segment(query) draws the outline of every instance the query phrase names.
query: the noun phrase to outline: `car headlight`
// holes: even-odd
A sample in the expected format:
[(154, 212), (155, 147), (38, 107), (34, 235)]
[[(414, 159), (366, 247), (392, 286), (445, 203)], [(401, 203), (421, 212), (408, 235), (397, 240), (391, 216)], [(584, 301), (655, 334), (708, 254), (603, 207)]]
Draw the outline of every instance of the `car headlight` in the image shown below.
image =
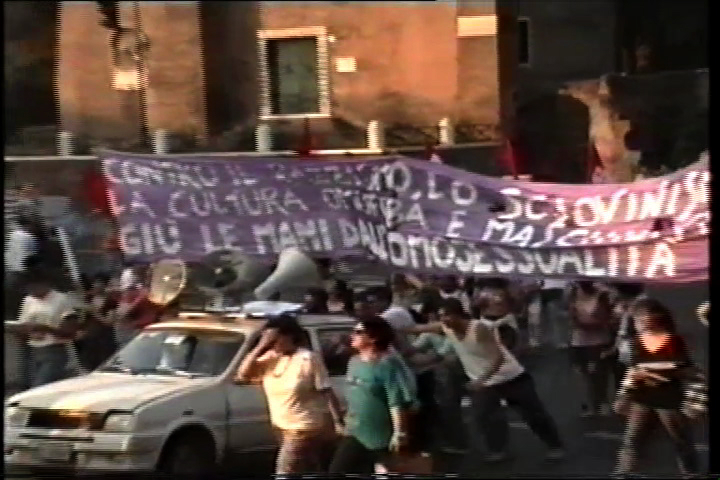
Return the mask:
[(30, 412), (28, 409), (22, 408), (15, 406), (5, 407), (4, 418), (6, 426), (13, 427), (23, 427), (27, 424), (29, 417)]
[(115, 432), (131, 432), (135, 425), (135, 418), (133, 414), (127, 413), (111, 413), (106, 419), (103, 426), (103, 430)]

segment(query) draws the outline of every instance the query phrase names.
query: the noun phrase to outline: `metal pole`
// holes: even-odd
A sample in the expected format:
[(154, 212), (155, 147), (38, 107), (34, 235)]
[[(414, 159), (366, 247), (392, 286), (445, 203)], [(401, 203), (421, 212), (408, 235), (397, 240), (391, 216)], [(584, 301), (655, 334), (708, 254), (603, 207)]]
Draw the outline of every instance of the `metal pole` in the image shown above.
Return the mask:
[(148, 114), (147, 95), (147, 72), (145, 66), (144, 37), (142, 31), (141, 14), (140, 5), (137, 1), (133, 3), (133, 14), (135, 37), (137, 52), (136, 65), (139, 83), (138, 90), (140, 130), (142, 145), (146, 147), (150, 146), (150, 134)]

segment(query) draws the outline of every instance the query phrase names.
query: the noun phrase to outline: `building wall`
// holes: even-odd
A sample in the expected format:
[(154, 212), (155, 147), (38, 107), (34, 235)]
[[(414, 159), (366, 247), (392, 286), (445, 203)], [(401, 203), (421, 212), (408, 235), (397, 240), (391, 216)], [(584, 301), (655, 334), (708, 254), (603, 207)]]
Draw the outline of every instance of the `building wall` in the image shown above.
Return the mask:
[[(456, 36), (456, 13), (453, 4), (407, 5), (384, 3), (347, 6), (316, 4), (292, 4), (263, 2), (261, 24), (263, 29), (276, 29), (317, 26), (324, 26), (334, 39), (330, 46), (332, 111), (334, 115), (364, 121), (381, 118), (387, 122), (407, 122), (412, 119), (421, 124), (433, 125), (441, 118), (453, 113), (457, 92), (457, 70), (458, 54)], [(333, 62), (336, 57), (356, 57), (357, 71), (350, 73), (337, 73)]]
[[(60, 16), (61, 34), (59, 44), (58, 81), (57, 86), (62, 128), (96, 140), (138, 139), (140, 113), (137, 91), (120, 91), (113, 88), (112, 81), (114, 68), (110, 44), (112, 32), (100, 25), (101, 18), (96, 2), (62, 2)], [(142, 26), (150, 41), (147, 90), (148, 122), (151, 131), (162, 128), (199, 137), (206, 136), (205, 90), (204, 86), (198, 2), (139, 2)], [(121, 2), (120, 9), (121, 25), (128, 27), (134, 26), (132, 2)]]
[(112, 60), (110, 46), (110, 31), (100, 26), (100, 15), (94, 2), (62, 2), (60, 13), (60, 27), (57, 92), (59, 104), (61, 129), (95, 138), (117, 138), (138, 137), (137, 111), (126, 106), (121, 95), (112, 88)]
[[(569, 81), (584, 79), (595, 79), (616, 69), (616, 4), (615, 0), (599, 0), (576, 2), (557, 0), (520, 0), (516, 2), (505, 2), (515, 19), (509, 28), (514, 30), (514, 39), (507, 42), (509, 52), (514, 48), (515, 67), (510, 81), (512, 85), (513, 121), (513, 136), (519, 140), (524, 150), (528, 172), (551, 181), (566, 182), (585, 182), (588, 177), (588, 141), (590, 114), (587, 105), (573, 97), (559, 94), (562, 85)], [(517, 20), (529, 19), (529, 64), (519, 66)]]
[[(325, 26), (330, 37), (331, 115), (363, 129), (368, 120), (379, 119), (386, 124), (408, 124), (432, 130), (444, 116), (455, 122), (497, 125), (501, 108), (497, 35), (458, 38), (457, 16), (494, 15), (494, 0), (479, 2), (348, 3), (234, 2), (140, 2), (142, 26), (149, 39), (147, 104), (150, 131), (161, 128), (198, 137), (224, 132), (239, 125), (251, 129), (257, 121), (259, 96), (257, 30)], [(97, 139), (138, 137), (139, 102), (137, 92), (119, 92), (112, 87), (111, 32), (99, 25), (100, 15), (94, 2), (62, 2), (58, 93), (62, 128)], [(357, 71), (343, 74), (335, 70), (335, 58), (355, 57)], [(121, 2), (122, 25), (132, 26), (131, 2)]]
[(617, 46), (616, 17), (616, 2), (611, 0), (576, 1), (557, 0), (520, 0), (517, 4), (517, 14), (519, 18), (528, 18), (530, 22), (530, 65), (518, 69), (518, 80), (520, 85), (531, 82), (558, 82), (594, 78), (616, 70), (616, 50)]
[(203, 139), (207, 133), (207, 124), (205, 102), (206, 91), (203, 76), (203, 69), (199, 2), (139, 2), (143, 27), (151, 42), (148, 61), (148, 116), (150, 130), (163, 129)]

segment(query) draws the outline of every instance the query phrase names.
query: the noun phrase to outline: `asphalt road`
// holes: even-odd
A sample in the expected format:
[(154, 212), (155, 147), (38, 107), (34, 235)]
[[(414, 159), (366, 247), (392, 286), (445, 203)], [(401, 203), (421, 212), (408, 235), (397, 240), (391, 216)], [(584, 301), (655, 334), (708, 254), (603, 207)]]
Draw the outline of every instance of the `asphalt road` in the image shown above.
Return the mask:
[[(511, 412), (511, 449), (513, 456), (512, 460), (499, 464), (488, 464), (483, 461), (482, 442), (471, 432), (472, 448), (468, 454), (461, 456), (444, 455), (436, 457), (435, 472), (476, 478), (539, 477), (606, 477), (612, 472), (623, 431), (623, 421), (617, 417), (586, 419), (580, 418), (581, 389), (571, 371), (566, 351), (546, 350), (529, 355), (524, 361), (535, 380), (540, 396), (561, 430), (568, 452), (567, 458), (559, 462), (548, 462), (544, 459), (545, 447)], [(695, 318), (695, 307), (708, 298), (708, 285), (704, 285), (654, 288), (648, 293), (665, 301), (675, 314), (679, 329), (691, 347), (694, 359), (701, 366), (707, 369), (708, 351), (708, 331)], [(676, 476), (678, 472), (673, 449), (664, 433), (659, 429), (651, 437), (641, 458), (639, 469), (643, 474), (661, 477)], [(233, 474), (266, 477), (271, 472), (272, 459), (267, 455), (237, 458), (237, 463), (230, 468)], [(708, 425), (699, 423), (695, 430), (695, 443), (698, 450), (703, 471), (708, 472)]]
[[(514, 457), (511, 461), (496, 465), (483, 463), (479, 439), (473, 442), (475, 449), (463, 458), (438, 458), (438, 470), (476, 478), (532, 477), (593, 477), (609, 475), (613, 470), (624, 427), (621, 417), (586, 419), (580, 418), (581, 390), (570, 368), (566, 351), (545, 351), (528, 357), (525, 363), (535, 380), (540, 396), (559, 426), (569, 454), (564, 461), (550, 463), (544, 460), (545, 447), (512, 413), (511, 446)], [(709, 344), (708, 329), (695, 319), (695, 309), (699, 303), (709, 298), (708, 284), (695, 284), (678, 287), (653, 287), (648, 293), (666, 303), (675, 315), (679, 331), (685, 338), (692, 350), (692, 356), (699, 365), (707, 370)], [(678, 475), (673, 448), (663, 431), (658, 428), (651, 437), (640, 459), (639, 471), (644, 474), (662, 477)], [(709, 456), (708, 452), (709, 434), (707, 424), (696, 425), (694, 435), (703, 471), (708, 472)]]

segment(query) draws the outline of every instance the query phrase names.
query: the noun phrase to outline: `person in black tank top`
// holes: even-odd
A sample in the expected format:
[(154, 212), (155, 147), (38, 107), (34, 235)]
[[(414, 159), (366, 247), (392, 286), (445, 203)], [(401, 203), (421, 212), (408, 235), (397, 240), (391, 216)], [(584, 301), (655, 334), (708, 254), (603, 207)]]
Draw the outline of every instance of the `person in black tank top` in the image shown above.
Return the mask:
[(623, 442), (619, 455), (616, 473), (621, 475), (632, 473), (635, 467), (640, 447), (640, 439), (648, 428), (653, 417), (657, 416), (660, 422), (669, 435), (677, 452), (681, 474), (686, 475), (698, 473), (697, 455), (691, 437), (691, 427), (688, 420), (683, 414), (681, 409), (683, 398), (683, 377), (692, 364), (684, 341), (676, 332), (672, 316), (668, 309), (658, 301), (651, 299), (638, 300), (633, 309), (636, 332), (633, 348), (634, 355), (627, 376), (628, 385), (627, 396), (630, 402)]

